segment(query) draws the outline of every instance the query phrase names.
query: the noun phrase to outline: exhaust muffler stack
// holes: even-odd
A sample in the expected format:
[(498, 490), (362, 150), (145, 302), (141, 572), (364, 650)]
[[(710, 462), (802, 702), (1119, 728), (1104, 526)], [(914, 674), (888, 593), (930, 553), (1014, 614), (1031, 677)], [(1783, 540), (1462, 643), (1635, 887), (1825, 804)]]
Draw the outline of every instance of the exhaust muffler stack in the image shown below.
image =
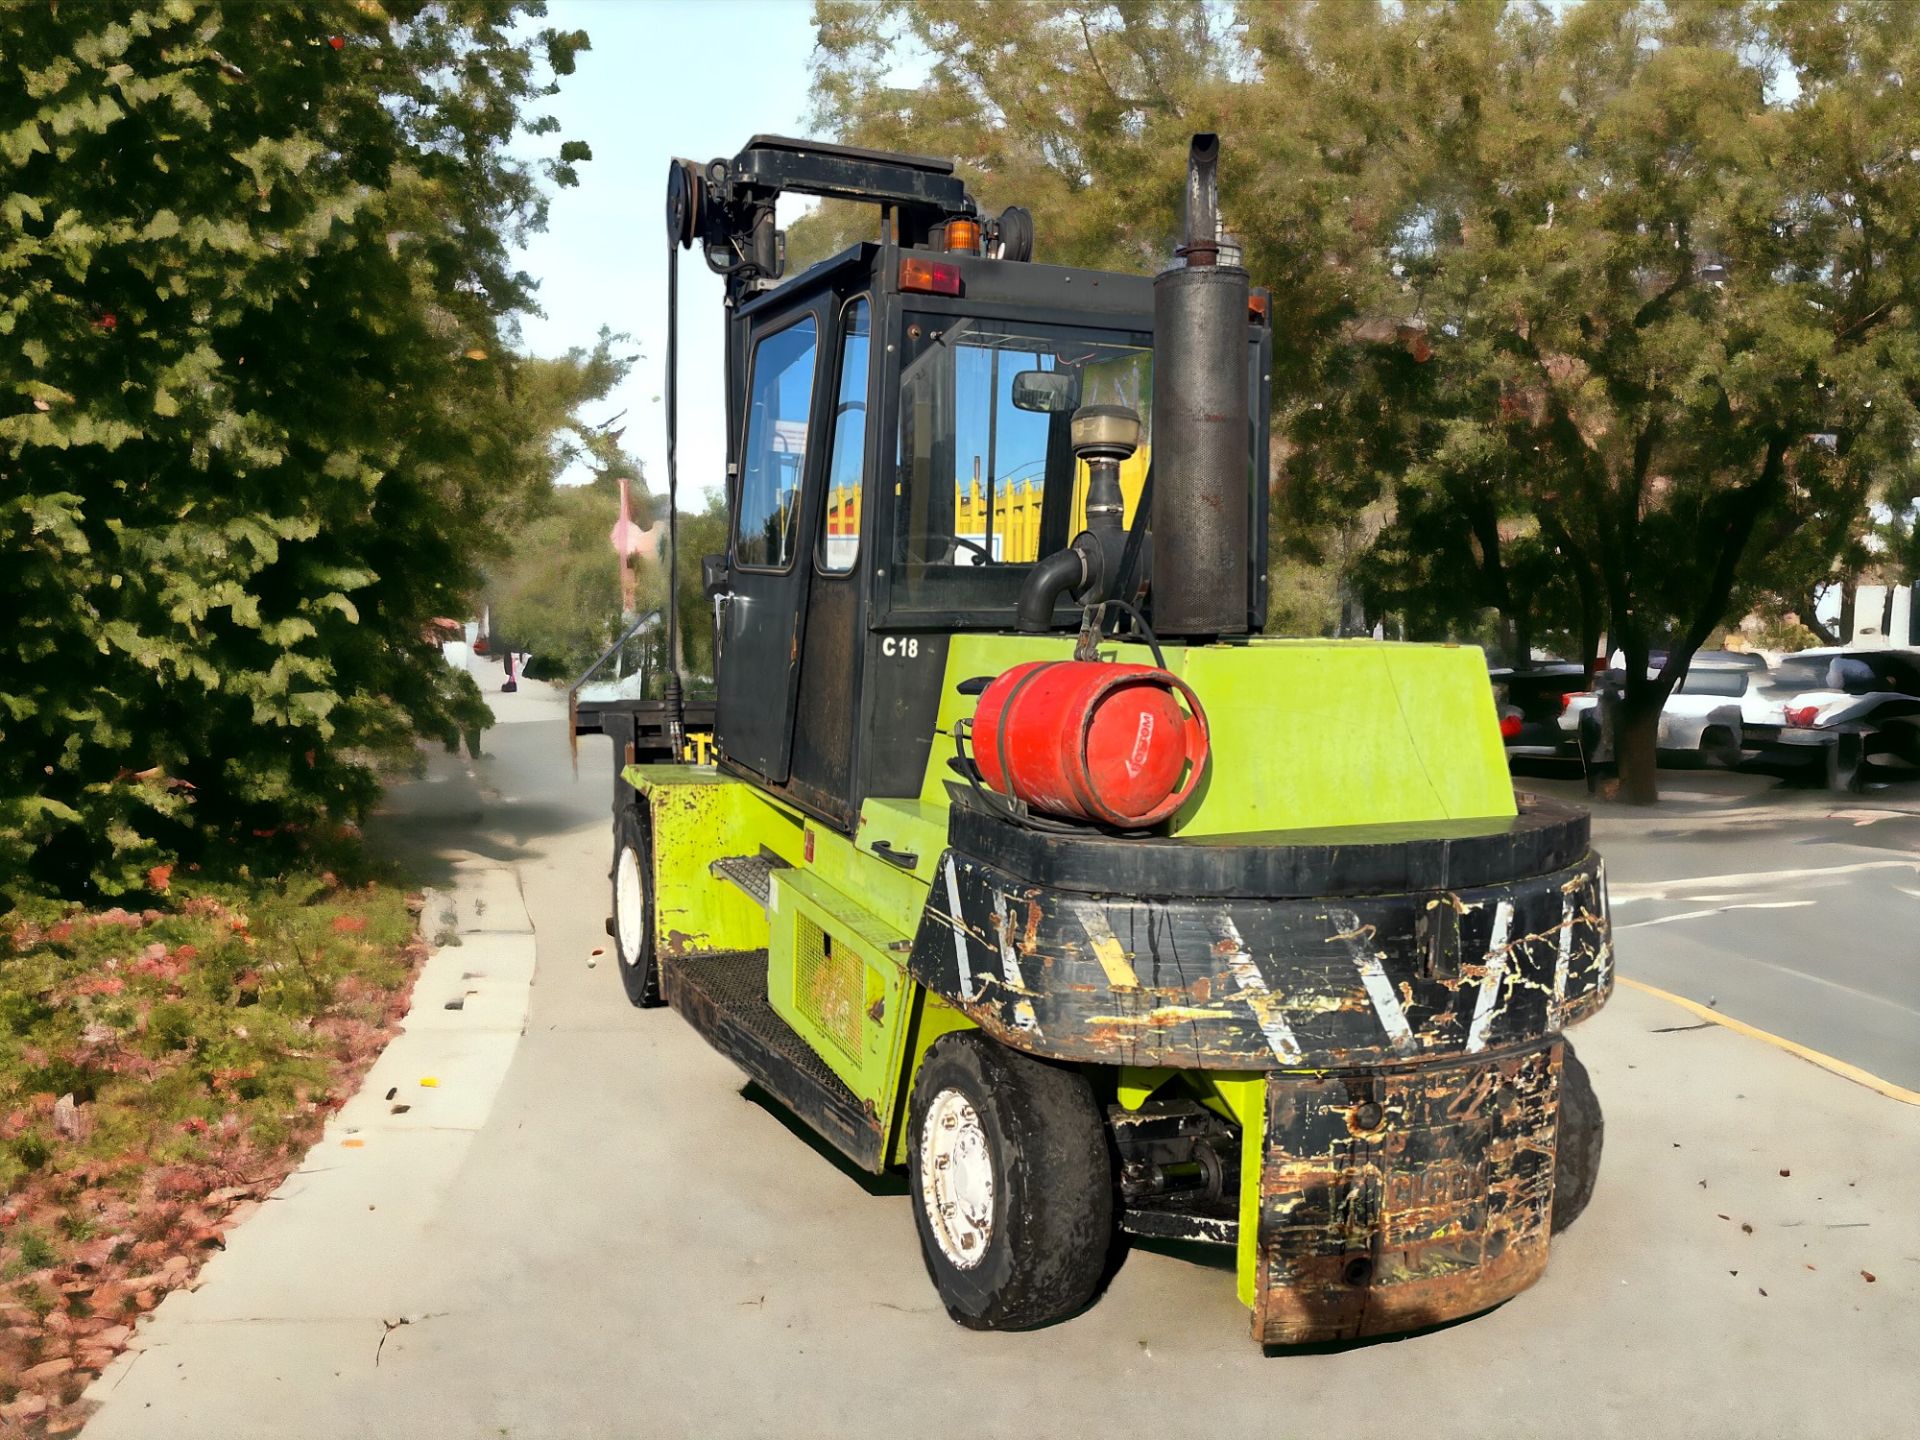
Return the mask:
[(1244, 634), (1249, 631), (1250, 539), (1254, 487), (1249, 436), (1249, 279), (1244, 268), (1221, 265), (1217, 194), (1218, 136), (1195, 135), (1189, 157), (1183, 241), (1176, 250), (1176, 263), (1156, 277), (1152, 426), (1154, 485), (1152, 506), (1153, 560), (1152, 619), (1159, 635), (1185, 637)]

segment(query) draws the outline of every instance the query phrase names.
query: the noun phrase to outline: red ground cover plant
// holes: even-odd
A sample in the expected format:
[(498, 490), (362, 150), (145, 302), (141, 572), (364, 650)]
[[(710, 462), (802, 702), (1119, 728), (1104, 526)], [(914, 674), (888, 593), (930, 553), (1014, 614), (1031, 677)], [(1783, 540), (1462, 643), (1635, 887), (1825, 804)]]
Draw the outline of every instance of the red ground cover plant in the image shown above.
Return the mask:
[(172, 1289), (190, 1282), (203, 1261), (290, 1171), (398, 1027), (426, 947), (415, 935), (416, 902), (390, 883), (344, 884), (330, 871), (300, 871), (266, 882), (205, 883), (186, 871), (156, 877), (152, 891), (161, 908), (92, 910), (31, 899), (0, 920), (0, 1436), (73, 1433), (85, 1421), (81, 1391), (133, 1338), (138, 1319)]

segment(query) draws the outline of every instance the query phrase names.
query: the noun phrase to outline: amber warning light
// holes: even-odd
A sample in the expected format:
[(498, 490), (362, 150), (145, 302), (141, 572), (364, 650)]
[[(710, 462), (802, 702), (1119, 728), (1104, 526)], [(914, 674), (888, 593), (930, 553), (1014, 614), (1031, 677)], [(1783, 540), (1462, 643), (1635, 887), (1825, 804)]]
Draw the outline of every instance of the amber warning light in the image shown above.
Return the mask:
[(945, 228), (945, 250), (955, 253), (977, 253), (980, 247), (981, 225), (974, 220), (956, 219), (948, 222)]
[(958, 297), (962, 294), (961, 273), (957, 266), (915, 257), (905, 257), (901, 262), (899, 287), (902, 291)]

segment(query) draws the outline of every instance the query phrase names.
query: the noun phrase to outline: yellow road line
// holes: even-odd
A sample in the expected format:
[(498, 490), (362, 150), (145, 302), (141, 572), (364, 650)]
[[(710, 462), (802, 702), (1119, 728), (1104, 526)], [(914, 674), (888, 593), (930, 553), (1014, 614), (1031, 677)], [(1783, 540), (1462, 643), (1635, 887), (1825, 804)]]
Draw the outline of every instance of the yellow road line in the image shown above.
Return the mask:
[(1920, 1106), (1920, 1092), (1900, 1086), (1849, 1063), (1733, 1018), (1689, 999), (1634, 979), (1618, 976), (1620, 983), (1678, 1006), (1699, 1017), (1775, 1047), (1812, 1064), (1902, 1103)]

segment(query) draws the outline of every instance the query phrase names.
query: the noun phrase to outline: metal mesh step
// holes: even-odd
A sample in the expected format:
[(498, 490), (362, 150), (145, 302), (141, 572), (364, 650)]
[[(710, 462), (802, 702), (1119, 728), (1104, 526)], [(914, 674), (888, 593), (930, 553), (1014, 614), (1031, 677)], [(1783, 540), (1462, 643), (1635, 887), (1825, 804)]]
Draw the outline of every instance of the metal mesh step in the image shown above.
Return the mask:
[(663, 975), (668, 1002), (716, 1047), (856, 1163), (877, 1173), (883, 1139), (877, 1119), (805, 1041), (773, 1009), (767, 998), (768, 958), (765, 950), (664, 958)]
[(788, 868), (787, 863), (773, 856), (762, 855), (724, 857), (711, 862), (709, 870), (713, 876), (733, 884), (752, 899), (765, 911), (770, 907), (771, 874), (775, 869)]

